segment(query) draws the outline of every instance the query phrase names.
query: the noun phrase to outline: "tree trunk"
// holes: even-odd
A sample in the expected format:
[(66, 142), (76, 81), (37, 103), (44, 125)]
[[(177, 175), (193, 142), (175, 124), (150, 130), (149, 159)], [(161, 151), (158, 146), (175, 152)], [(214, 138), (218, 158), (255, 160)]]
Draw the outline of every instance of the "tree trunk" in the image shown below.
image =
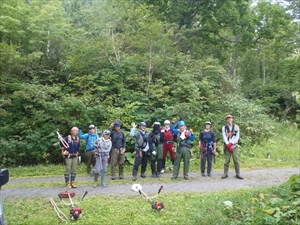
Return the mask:
[(152, 62), (153, 54), (153, 43), (151, 40), (149, 50), (149, 62), (148, 77), (148, 83), (146, 92), (146, 96), (148, 99), (150, 85), (151, 83), (153, 72), (153, 66)]

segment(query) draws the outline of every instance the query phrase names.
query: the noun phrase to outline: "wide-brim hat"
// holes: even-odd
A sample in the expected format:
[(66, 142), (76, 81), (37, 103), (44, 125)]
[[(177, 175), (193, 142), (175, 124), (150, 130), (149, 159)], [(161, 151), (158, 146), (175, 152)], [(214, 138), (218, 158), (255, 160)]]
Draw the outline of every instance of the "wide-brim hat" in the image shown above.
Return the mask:
[(226, 114), (225, 120), (227, 120), (229, 118), (233, 118), (233, 116), (229, 114), (227, 116)]

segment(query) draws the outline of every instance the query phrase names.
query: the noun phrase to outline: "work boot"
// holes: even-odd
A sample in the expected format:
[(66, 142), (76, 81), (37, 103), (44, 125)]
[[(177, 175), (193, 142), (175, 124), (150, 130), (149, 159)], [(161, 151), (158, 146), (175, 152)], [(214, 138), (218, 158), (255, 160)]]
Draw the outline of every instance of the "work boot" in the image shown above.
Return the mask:
[(235, 165), (236, 178), (239, 179), (245, 179), (241, 176), (240, 175), (240, 166), (239, 165)]
[(98, 178), (99, 174), (98, 173), (94, 173), (94, 183), (93, 187), (96, 188), (98, 184)]
[(184, 176), (184, 180), (189, 180), (189, 177), (188, 176)]
[(116, 180), (116, 176), (115, 178), (114, 176), (110, 179), (115, 180)]
[(123, 179), (123, 171), (124, 167), (123, 166), (119, 166), (119, 179)]
[(72, 187), (69, 181), (68, 183), (67, 181), (66, 186), (68, 188), (72, 188)]
[(161, 173), (157, 173), (156, 177), (159, 178), (161, 177)]
[(132, 181), (136, 181), (137, 180), (137, 176), (133, 176)]
[(142, 178), (146, 178), (146, 176), (143, 172), (141, 175)]
[(161, 173), (163, 174), (165, 172), (165, 168), (162, 168)]
[(205, 173), (201, 173), (202, 177), (205, 177)]
[(224, 179), (228, 178), (228, 168), (229, 170), (228, 166), (225, 166), (224, 164), (224, 173), (222, 177), (220, 178)]
[(154, 173), (152, 173), (152, 178), (155, 178), (156, 176), (156, 174)]
[(209, 177), (211, 177), (211, 174), (209, 173), (206, 175)]
[(77, 188), (77, 187), (73, 181), (71, 184), (72, 189), (73, 188)]
[(171, 180), (178, 179), (176, 178), (178, 177), (173, 175), (171, 178)]

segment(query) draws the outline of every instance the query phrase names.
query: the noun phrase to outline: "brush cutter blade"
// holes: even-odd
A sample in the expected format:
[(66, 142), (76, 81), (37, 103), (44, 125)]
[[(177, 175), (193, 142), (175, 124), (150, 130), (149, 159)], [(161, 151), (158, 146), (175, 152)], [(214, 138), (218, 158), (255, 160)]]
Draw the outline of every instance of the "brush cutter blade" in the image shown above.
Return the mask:
[[(61, 198), (69, 198), (67, 190), (66, 192), (60, 192), (59, 195)], [(75, 192), (69, 192), (70, 197), (74, 197), (75, 196)]]
[(132, 189), (134, 192), (138, 192), (139, 194), (140, 190), (142, 190), (142, 186), (139, 184), (134, 184), (132, 185)]

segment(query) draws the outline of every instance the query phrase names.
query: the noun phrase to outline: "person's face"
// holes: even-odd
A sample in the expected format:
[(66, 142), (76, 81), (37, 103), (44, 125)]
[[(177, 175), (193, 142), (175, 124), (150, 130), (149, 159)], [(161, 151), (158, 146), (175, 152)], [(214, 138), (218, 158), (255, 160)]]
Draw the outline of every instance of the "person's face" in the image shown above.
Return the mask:
[(180, 125), (182, 126), (179, 126), (179, 129), (182, 133), (185, 129), (185, 126), (184, 125)]
[(166, 129), (170, 128), (170, 124), (165, 124), (165, 128), (168, 128)]
[(77, 136), (78, 134), (78, 130), (74, 130), (76, 129), (72, 130), (71, 131), (71, 135), (73, 136)]
[(107, 140), (108, 139), (110, 135), (108, 134), (104, 134), (104, 139)]
[(211, 127), (211, 125), (210, 124), (206, 124), (205, 127), (208, 131)]
[(115, 128), (116, 131), (120, 131), (120, 126), (118, 126), (116, 127)]
[(140, 128), (143, 132), (144, 130), (145, 132), (146, 126), (142, 126), (141, 124)]
[(230, 116), (228, 119), (227, 117), (227, 122), (228, 124), (232, 124), (233, 120), (232, 116), (231, 118)]
[(89, 132), (93, 134), (95, 133), (95, 128), (91, 128), (90, 130), (89, 128)]

